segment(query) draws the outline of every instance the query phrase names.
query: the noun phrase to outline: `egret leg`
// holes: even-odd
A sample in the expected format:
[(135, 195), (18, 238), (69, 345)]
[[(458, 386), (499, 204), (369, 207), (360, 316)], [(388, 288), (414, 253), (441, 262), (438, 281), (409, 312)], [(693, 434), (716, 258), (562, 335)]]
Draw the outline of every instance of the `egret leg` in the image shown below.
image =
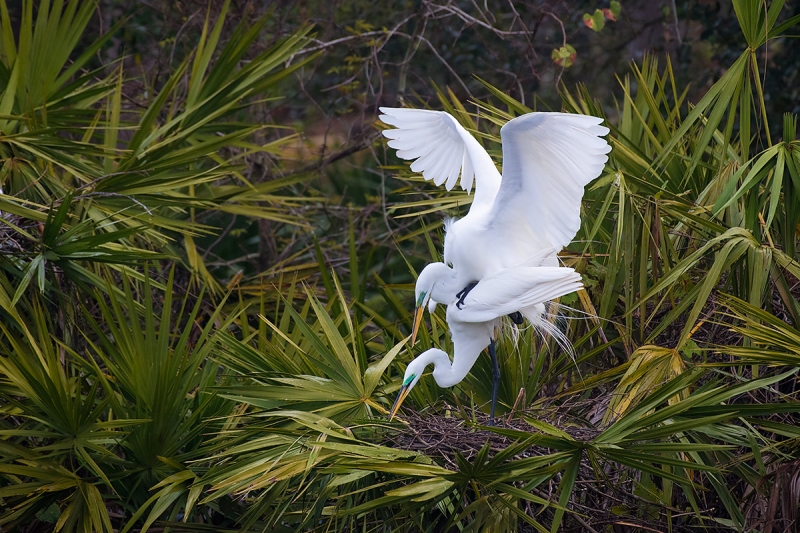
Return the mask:
[(489, 425), (494, 425), (495, 410), (500, 382), (500, 371), (496, 351), (496, 345), (494, 339), (490, 339), (490, 343), (488, 348), (490, 357), (491, 357), (493, 367), (492, 370), (493, 375), (492, 394)]
[(459, 298), (456, 304), (457, 308), (461, 310), (461, 306), (464, 304), (464, 300), (469, 293), (477, 284), (477, 282), (472, 282), (465, 286), (461, 291), (456, 294), (456, 297)]
[(522, 314), (518, 311), (516, 311), (508, 315), (514, 324), (518, 325), (522, 325), (524, 320)]

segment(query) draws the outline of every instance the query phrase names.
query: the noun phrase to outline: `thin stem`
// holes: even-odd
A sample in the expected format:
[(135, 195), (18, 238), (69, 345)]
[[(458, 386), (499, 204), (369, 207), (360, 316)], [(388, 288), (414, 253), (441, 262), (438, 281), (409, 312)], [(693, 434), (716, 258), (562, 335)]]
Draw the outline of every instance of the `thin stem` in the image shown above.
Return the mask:
[(758, 72), (757, 60), (754, 49), (750, 49), (751, 59), (750, 63), (753, 70), (754, 80), (756, 87), (760, 105), (763, 124), (767, 139), (768, 147), (772, 146), (770, 131), (768, 121), (767, 113), (762, 85), (759, 70)]

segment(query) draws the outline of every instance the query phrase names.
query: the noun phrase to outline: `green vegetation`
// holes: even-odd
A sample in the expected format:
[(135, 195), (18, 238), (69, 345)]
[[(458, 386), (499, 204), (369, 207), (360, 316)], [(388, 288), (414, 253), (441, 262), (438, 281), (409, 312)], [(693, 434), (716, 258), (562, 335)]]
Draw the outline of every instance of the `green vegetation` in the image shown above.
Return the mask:
[[(796, 116), (767, 102), (761, 49), (800, 26), (782, 2), (732, 1), (744, 43), (721, 76), (693, 103), (670, 62), (647, 56), (620, 76), (617, 102), (600, 102), (585, 86), (561, 91), (564, 110), (608, 117), (613, 149), (605, 173), (586, 189), (581, 231), (561, 258), (584, 276), (586, 290), (565, 299), (560, 325), (575, 347), (575, 359), (527, 328), (503, 338), (498, 349), (502, 373), (498, 427), (484, 427), (491, 390), (489, 359), (480, 360), (462, 387), (443, 391), (426, 375), (413, 390), (401, 421), (385, 418), (408, 361), (431, 344), (452, 352), (441, 308), (415, 348), (407, 346), (414, 270), (439, 256), (441, 218), (469, 204), (470, 197), (437, 189), (394, 160), (370, 160), (360, 149), (384, 153), (374, 131), (338, 152), (308, 159), (293, 123), (278, 121), (282, 95), (295, 94), (303, 72), (331, 56), (305, 24), (265, 45), (276, 13), (232, 25), (227, 4), (206, 15), (193, 50), (175, 46), (167, 74), (139, 84), (124, 60), (96, 64), (125, 19), (93, 42), (88, 30), (96, 5), (78, 0), (24, 1), (16, 13), (0, 3), (0, 529), (25, 531), (636, 531), (639, 524), (661, 531), (790, 531), (798, 516), (800, 314), (797, 233), (800, 222), (800, 152)], [(478, 99), (433, 86), (436, 108), (450, 111), (499, 158), (499, 126), (532, 107), (477, 78), (487, 97)], [(605, 11), (592, 9), (596, 29)], [(381, 170), (397, 175), (378, 184)]]

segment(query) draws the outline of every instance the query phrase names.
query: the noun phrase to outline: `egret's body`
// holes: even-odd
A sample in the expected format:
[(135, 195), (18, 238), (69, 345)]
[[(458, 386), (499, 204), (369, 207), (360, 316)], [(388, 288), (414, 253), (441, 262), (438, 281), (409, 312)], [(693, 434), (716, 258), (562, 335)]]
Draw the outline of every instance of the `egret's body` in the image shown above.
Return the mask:
[(442, 263), (430, 263), (421, 273), (418, 279), (416, 292), (419, 311), (415, 323), (415, 335), (422, 309), (431, 302), (448, 303), (447, 310), (447, 319), (454, 348), (452, 364), (446, 352), (436, 348), (431, 348), (413, 360), (406, 369), (403, 388), (392, 410), (393, 415), (411, 388), (415, 385), (428, 364), (434, 364), (433, 376), (439, 386), (450, 387), (462, 381), (475, 363), (481, 352), (488, 346), (492, 346), (491, 353), (495, 369), (495, 378), (492, 408), (493, 417), (496, 388), (499, 383), (499, 371), (493, 351), (494, 330), (499, 326), (502, 317), (515, 311), (519, 311), (534, 323), (540, 320), (543, 309), (543, 303), (582, 288), (580, 275), (570, 268), (558, 267), (521, 266), (502, 270), (481, 280), (465, 298), (462, 307), (456, 305), (454, 291), (458, 284), (456, 271)]
[(411, 169), (451, 191), (460, 177), (461, 187), (469, 193), (475, 183), (473, 202), (467, 216), (447, 224), (444, 247), (444, 262), (453, 266), (462, 288), (504, 269), (512, 268), (544, 249), (553, 248), (552, 256), (544, 263), (550, 266), (558, 265), (556, 253), (573, 239), (580, 226), (580, 207), (584, 186), (602, 173), (610, 147), (602, 137), (610, 130), (600, 125), (602, 119), (590, 116), (561, 113), (530, 113), (511, 120), (501, 128), (503, 159), (502, 177), (489, 155), (471, 135), (447, 112), (391, 108), (381, 108), (381, 120), (397, 129), (383, 131), (400, 158), (412, 160)]
[[(444, 249), (444, 264), (427, 266), (417, 283), (417, 311), (414, 328), (414, 338), (425, 302), (448, 304), (447, 319), (454, 345), (453, 363), (442, 350), (429, 349), (409, 364), (401, 392), (392, 410), (392, 416), (428, 364), (434, 364), (434, 377), (441, 387), (449, 387), (462, 380), (485, 347), (489, 344), (494, 366), (493, 414), (499, 375), (494, 351), (493, 332), (501, 317), (519, 311), (536, 326), (550, 324), (541, 319), (545, 302), (580, 288), (580, 276), (572, 270), (558, 266), (557, 252), (572, 241), (580, 226), (580, 207), (584, 186), (601, 174), (611, 148), (601, 137), (609, 133), (597, 117), (560, 113), (530, 113), (511, 120), (502, 127), (503, 171), (501, 175), (488, 153), (449, 113), (436, 111), (388, 108), (382, 108), (381, 121), (396, 128), (383, 132), (400, 158), (413, 161), (410, 169), (451, 190), (459, 180), (463, 189), (470, 193), (474, 181), (475, 190), (469, 213), (461, 219), (447, 222)], [(530, 266), (531, 259), (544, 266)]]

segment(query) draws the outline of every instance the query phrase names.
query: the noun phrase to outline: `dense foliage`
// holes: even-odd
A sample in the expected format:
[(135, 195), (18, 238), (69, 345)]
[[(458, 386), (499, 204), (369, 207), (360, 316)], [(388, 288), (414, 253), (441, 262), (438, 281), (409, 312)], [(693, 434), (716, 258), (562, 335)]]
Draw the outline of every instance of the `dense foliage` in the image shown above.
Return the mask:
[[(130, 58), (110, 59), (113, 39), (132, 40), (141, 12), (94, 33), (95, 3), (76, 0), (26, 1), (10, 7), (0, 0), (0, 529), (27, 531), (550, 531), (781, 531), (797, 529), (800, 471), (797, 376), (800, 353), (797, 231), (800, 226), (800, 141), (796, 140), (796, 116), (767, 97), (763, 51), (786, 43), (800, 22), (782, 2), (732, 1), (742, 43), (715, 81), (694, 100), (670, 61), (649, 54), (618, 75), (617, 101), (593, 98), (591, 88), (561, 89), (561, 105), (566, 111), (607, 117), (613, 150), (604, 173), (585, 191), (582, 229), (561, 259), (583, 275), (586, 290), (562, 300), (554, 320), (574, 345), (575, 358), (529, 329), (508, 329), (498, 348), (502, 372), (498, 427), (484, 426), (491, 389), (489, 359), (480, 360), (462, 386), (442, 391), (428, 375), (413, 389), (405, 415), (390, 423), (385, 416), (408, 361), (431, 344), (452, 352), (442, 309), (432, 317), (417, 346), (408, 346), (413, 271), (440, 254), (442, 216), (469, 207), (468, 195), (436, 189), (387, 154), (373, 124), (329, 152), (315, 144), (310, 125), (300, 136), (286, 94), (324, 95), (318, 75), (382, 78), (362, 57), (348, 60), (333, 43), (277, 11), (233, 21), (228, 1), (186, 22), (193, 46), (173, 34), (171, 52), (152, 77), (133, 75)], [(416, 78), (413, 85), (430, 91), (417, 103), (451, 111), (500, 160), (499, 127), (538, 102), (498, 87), (497, 78), (446, 80), (455, 90)], [(365, 117), (385, 95), (351, 85), (328, 103), (347, 117), (360, 93)], [(534, 25), (536, 9), (484, 23), (513, 50), (536, 31), (496, 33), (495, 22)], [(368, 47), (390, 46), (401, 29), (362, 26), (350, 28), (354, 40), (375, 39)], [(456, 4), (422, 3), (434, 25), (464, 14), (476, 13)], [(595, 30), (618, 15), (619, 4), (607, 13), (586, 8)], [(546, 15), (548, 21), (581, 20), (580, 10)], [(556, 52), (551, 79), (567, 68)], [(455, 41), (459, 52), (470, 42), (469, 34)], [(569, 35), (581, 55), (581, 36)]]

